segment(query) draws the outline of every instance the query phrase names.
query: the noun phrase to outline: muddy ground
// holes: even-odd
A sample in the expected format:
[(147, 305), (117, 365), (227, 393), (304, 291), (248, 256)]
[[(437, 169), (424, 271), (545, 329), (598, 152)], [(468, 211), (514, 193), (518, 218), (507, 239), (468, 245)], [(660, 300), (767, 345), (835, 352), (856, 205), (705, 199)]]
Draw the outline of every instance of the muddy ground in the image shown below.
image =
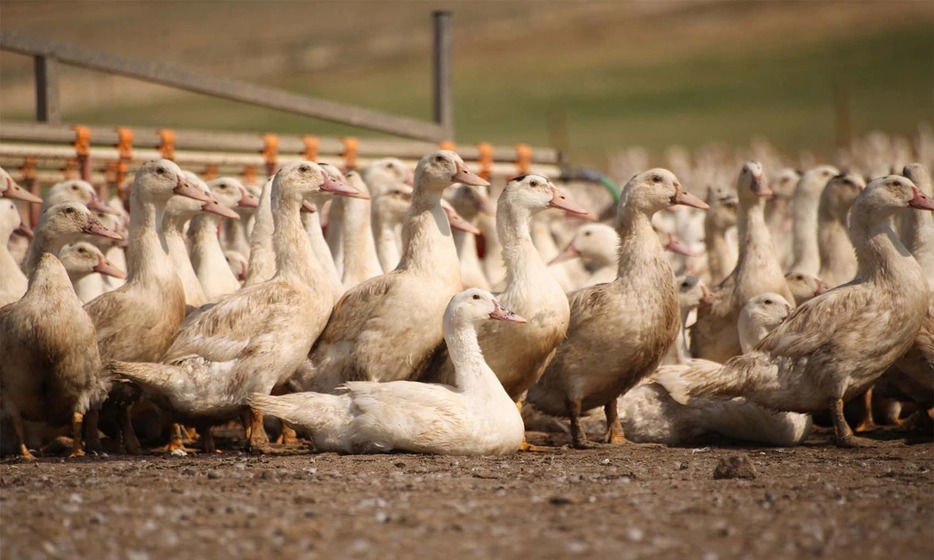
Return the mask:
[[(302, 448), (281, 448), (274, 455), (250, 456), (229, 446), (221, 455), (49, 458), (30, 464), (7, 458), (0, 466), (0, 555), (4, 559), (53, 558), (327, 558), (554, 558), (584, 556), (599, 558), (897, 558), (934, 558), (934, 442), (908, 443), (899, 436), (883, 434), (878, 448), (838, 450), (820, 433), (804, 446), (788, 449), (746, 447), (672, 448), (628, 445), (583, 451), (560, 448), (548, 452), (473, 458), (410, 455), (360, 456), (313, 454)], [(720, 459), (746, 453), (758, 474), (755, 479), (713, 479)], [(529, 434), (533, 442), (562, 444), (542, 434)]]

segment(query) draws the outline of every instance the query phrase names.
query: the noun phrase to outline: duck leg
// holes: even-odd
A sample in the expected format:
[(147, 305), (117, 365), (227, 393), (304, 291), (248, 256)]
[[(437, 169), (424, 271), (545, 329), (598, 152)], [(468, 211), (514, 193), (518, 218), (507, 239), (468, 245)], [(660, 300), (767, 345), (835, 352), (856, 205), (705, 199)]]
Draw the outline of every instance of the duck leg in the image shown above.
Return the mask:
[[(549, 452), (554, 451), (554, 448), (545, 446), (541, 446), (529, 444), (524, 433), (522, 441), (520, 444), (519, 451), (536, 452)], [(518, 400), (520, 401), (516, 401), (516, 405), (521, 415), (523, 404), (522, 400)]]
[(216, 448), (215, 442), (210, 425), (202, 425), (198, 426), (197, 430), (201, 435), (201, 440), (203, 448), (203, 452), (206, 454), (215, 454), (220, 452)]
[(247, 438), (247, 442), (246, 449), (251, 452), (263, 454), (270, 452), (269, 441), (263, 425), (263, 413), (260, 411), (251, 407), (245, 407), (241, 413), (241, 421), (244, 425)]
[(570, 420), (570, 426), (573, 446), (577, 449), (587, 449), (595, 447), (593, 443), (588, 441), (586, 434), (583, 430), (580, 422), (581, 408), (581, 398), (568, 397), (566, 400), (566, 406)]
[(155, 451), (161, 453), (184, 454), (195, 451), (184, 446), (183, 431), (183, 426), (178, 423), (172, 423), (171, 428), (171, 434), (169, 442), (165, 445), (154, 450)]
[(141, 445), (135, 433), (132, 422), (132, 405), (121, 407), (120, 415), (122, 416), (122, 425), (119, 429), (119, 434), (120, 448), (125, 452), (132, 455), (139, 455), (141, 452)]
[(872, 405), (873, 393), (873, 388), (869, 387), (863, 394), (863, 402), (864, 414), (862, 420), (853, 430), (858, 433), (866, 432), (878, 429), (880, 427), (875, 423), (874, 418)]
[(12, 412), (11, 416), (14, 432), (18, 441), (18, 450), (22, 459), (30, 461), (35, 461), (36, 457), (30, 452), (26, 444), (25, 431), (22, 418), (18, 412)]
[(85, 432), (85, 448), (95, 454), (102, 454), (103, 448), (100, 439), (100, 433), (98, 427), (100, 412), (99, 405), (90, 408), (84, 417), (83, 426)]
[(850, 448), (861, 447), (873, 447), (875, 443), (865, 438), (855, 437), (844, 416), (844, 403), (842, 398), (831, 398), (829, 404), (830, 411), (832, 416), (835, 442), (837, 446)]
[(285, 422), (281, 420), (281, 429), (279, 437), (275, 440), (277, 444), (286, 445), (293, 445), (298, 443), (297, 432)]
[(604, 435), (603, 442), (610, 444), (622, 444), (627, 442), (621, 425), (618, 414), (617, 398), (614, 398), (604, 406), (605, 415), (606, 417), (607, 429)]
[(85, 452), (83, 448), (82, 431), (84, 415), (76, 411), (72, 415), (72, 436), (73, 438), (72, 451), (68, 457), (81, 457), (85, 456)]

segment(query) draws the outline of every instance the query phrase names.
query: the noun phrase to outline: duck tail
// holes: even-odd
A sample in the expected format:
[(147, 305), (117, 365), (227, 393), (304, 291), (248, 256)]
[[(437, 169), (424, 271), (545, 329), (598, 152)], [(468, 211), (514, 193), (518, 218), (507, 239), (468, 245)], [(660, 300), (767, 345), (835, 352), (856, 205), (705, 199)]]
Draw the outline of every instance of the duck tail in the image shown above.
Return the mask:
[(662, 385), (675, 401), (683, 405), (688, 404), (692, 398), (720, 398), (725, 399), (748, 395), (758, 387), (761, 375), (758, 366), (758, 356), (747, 354), (730, 359), (720, 367), (682, 367), (668, 366), (662, 367), (652, 374), (652, 379)]
[(148, 390), (164, 393), (171, 387), (176, 386), (182, 377), (178, 367), (166, 364), (139, 362), (127, 362), (114, 360), (106, 363), (103, 369), (104, 375), (116, 382), (129, 380)]
[(303, 429), (314, 434), (322, 433), (343, 432), (349, 424), (352, 417), (349, 411), (351, 398), (347, 395), (335, 395), (312, 392), (302, 392), (278, 396), (257, 393), (253, 393), (247, 400), (248, 404), (266, 414), (277, 417), (291, 424), (295, 427)]

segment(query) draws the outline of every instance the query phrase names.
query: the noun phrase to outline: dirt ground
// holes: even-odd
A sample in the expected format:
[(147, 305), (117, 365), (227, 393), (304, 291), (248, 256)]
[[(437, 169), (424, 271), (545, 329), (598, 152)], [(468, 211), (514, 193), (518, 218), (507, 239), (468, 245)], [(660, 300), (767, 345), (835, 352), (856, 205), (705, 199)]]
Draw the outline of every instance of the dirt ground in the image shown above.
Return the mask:
[[(847, 558), (934, 558), (934, 442), (908, 444), (901, 436), (881, 434), (878, 448), (843, 450), (832, 447), (826, 435), (816, 435), (804, 446), (788, 449), (745, 447), (672, 448), (631, 445), (580, 451), (564, 448), (504, 457), (443, 457), (403, 454), (352, 456), (312, 453), (302, 448), (282, 448), (272, 455), (250, 456), (230, 446), (220, 455), (52, 458), (30, 464), (7, 458), (0, 466), (0, 555), (4, 559), (57, 558), (300, 558), (556, 558), (586, 556), (621, 558)], [(719, 460), (746, 453), (757, 473), (756, 479), (713, 479)], [(529, 433), (532, 443), (565, 443), (557, 436)]]

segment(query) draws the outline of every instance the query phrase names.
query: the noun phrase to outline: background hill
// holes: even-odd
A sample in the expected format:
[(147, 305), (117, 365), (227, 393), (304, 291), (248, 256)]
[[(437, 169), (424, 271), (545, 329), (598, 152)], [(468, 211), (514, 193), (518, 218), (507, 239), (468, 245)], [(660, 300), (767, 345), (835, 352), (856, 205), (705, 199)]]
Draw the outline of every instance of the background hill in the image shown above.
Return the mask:
[[(904, 134), (934, 123), (934, 3), (929, 0), (873, 2), (694, 2), (686, 3), (434, 2), (27, 2), (4, 0), (0, 5), (0, 26), (129, 56), (185, 65), (216, 75), (229, 76), (422, 118), (430, 117), (430, 11), (441, 7), (454, 11), (457, 142), (529, 143), (567, 148), (575, 162), (602, 164), (609, 153), (638, 144), (657, 154), (672, 143), (692, 147), (715, 141), (738, 145), (763, 135), (782, 149), (829, 153), (838, 141), (835, 99), (846, 98), (853, 135), (875, 130)], [(367, 135), (362, 131), (67, 67), (61, 80), (64, 120), (93, 124), (161, 125), (187, 128)], [(4, 119), (31, 119), (33, 108), (31, 59), (4, 52), (0, 56), (0, 110)]]

